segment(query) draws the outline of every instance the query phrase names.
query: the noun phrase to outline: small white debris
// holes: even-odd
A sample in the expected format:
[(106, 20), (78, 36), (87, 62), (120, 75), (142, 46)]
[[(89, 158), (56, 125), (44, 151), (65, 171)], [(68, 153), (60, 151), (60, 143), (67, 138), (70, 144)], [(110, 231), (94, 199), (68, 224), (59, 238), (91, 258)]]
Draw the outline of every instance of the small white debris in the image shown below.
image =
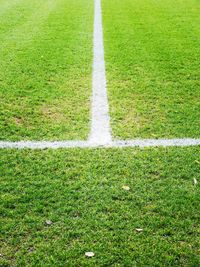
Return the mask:
[(50, 220), (46, 220), (46, 225), (50, 225), (54, 223)]
[(128, 186), (122, 186), (122, 190), (123, 189), (127, 191), (131, 190), (130, 189), (130, 187)]
[(144, 230), (141, 228), (136, 228), (135, 230), (138, 232), (142, 232)]
[(95, 254), (92, 252), (87, 252), (86, 251), (85, 256), (89, 257), (93, 257)]
[(28, 251), (30, 252), (30, 253), (34, 251), (34, 248), (32, 247), (30, 248), (29, 249)]
[(194, 185), (197, 185), (197, 181), (195, 177), (193, 180)]

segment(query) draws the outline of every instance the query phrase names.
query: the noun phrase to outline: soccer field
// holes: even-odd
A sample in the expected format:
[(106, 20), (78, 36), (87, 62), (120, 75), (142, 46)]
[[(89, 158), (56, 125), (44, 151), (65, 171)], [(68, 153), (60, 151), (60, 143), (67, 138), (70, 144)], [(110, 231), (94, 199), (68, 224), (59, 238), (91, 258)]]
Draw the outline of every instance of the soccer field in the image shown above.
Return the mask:
[(146, 138), (152, 138), (199, 137), (200, 127), (200, 46), (199, 47), (200, 39), (200, 2), (193, 0), (180, 1), (160, 0), (146, 0), (142, 1), (134, 0), (115, 0), (111, 1), (103, 0), (102, 3), (103, 7), (105, 51), (107, 70), (108, 89), (112, 127), (114, 136), (121, 139)]
[(42, 140), (83, 139), (87, 137), (89, 130), (90, 98), (92, 53), (93, 11), (93, 0), (78, 0), (74, 1), (64, 0), (33, 0), (29, 1), (23, 0), (18, 1), (8, 0), (0, 0), (0, 14), (1, 18), (0, 23), (0, 94), (1, 102), (0, 106), (1, 132), (1, 140)]
[[(199, 249), (200, 245), (199, 231), (200, 181), (200, 49), (199, 45), (200, 37), (200, 2), (192, 0), (172, 2), (168, 0), (123, 0), (53, 0), (0, 0), (0, 172), (1, 176), (0, 225), (0, 266), (146, 266), (189, 266), (196, 267), (200, 265)], [(86, 252), (93, 252), (92, 257), (88, 257)]]
[[(199, 183), (195, 187), (193, 183), (194, 176), (199, 182), (200, 173), (199, 148), (162, 148), (141, 150), (129, 148), (130, 149), (62, 150), (32, 151), (28, 150), (15, 151), (7, 150), (0, 150), (2, 159), (1, 169), (2, 189), (1, 212), (3, 214), (1, 227), (2, 255), (1, 259), (3, 266), (56, 266), (199, 266), (198, 252), (199, 248), (199, 212), (200, 190)], [(93, 251), (95, 256), (89, 259), (84, 256), (86, 251)], [(46, 220), (52, 220), (52, 225), (46, 225)], [(128, 186), (131, 190), (125, 191), (122, 186)], [(136, 231), (143, 228), (141, 232)]]

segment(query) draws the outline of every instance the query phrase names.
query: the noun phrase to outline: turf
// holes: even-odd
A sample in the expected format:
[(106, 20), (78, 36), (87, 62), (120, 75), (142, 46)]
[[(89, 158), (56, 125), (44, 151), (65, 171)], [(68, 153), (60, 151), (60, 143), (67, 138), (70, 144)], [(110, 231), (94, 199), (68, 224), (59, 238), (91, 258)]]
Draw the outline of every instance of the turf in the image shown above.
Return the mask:
[(74, 1), (66, 0), (34, 0), (30, 1), (22, 0), (0, 0), (0, 57), (1, 61), (0, 68), (0, 126), (1, 140), (30, 140), (81, 139), (86, 138), (89, 131), (91, 81), (92, 49), (93, 15), (93, 0), (78, 0)]
[(199, 14), (200, 10), (200, 2), (195, 0), (184, 0), (173, 1), (167, 0), (146, 0), (142, 1), (136, 0), (102, 0), (105, 52), (110, 110), (112, 122), (112, 127), (114, 136), (122, 139), (129, 139), (139, 137), (147, 138), (174, 137), (200, 137), (199, 131), (200, 123), (200, 45), (200, 18)]
[[(139, 150), (135, 149), (63, 150), (30, 151), (0, 150), (1, 160), (1, 245), (0, 254), (1, 266), (150, 266), (200, 266), (199, 250), (199, 212), (200, 190), (199, 182), (200, 178), (200, 147), (186, 148), (151, 149)], [(84, 255), (86, 251), (93, 251), (96, 255), (92, 258), (86, 258)], [(123, 190), (122, 186), (130, 186), (130, 191)], [(46, 225), (46, 220), (52, 220), (52, 225)], [(142, 232), (137, 232), (135, 228), (143, 228)], [(194, 177), (198, 183), (194, 185)]]

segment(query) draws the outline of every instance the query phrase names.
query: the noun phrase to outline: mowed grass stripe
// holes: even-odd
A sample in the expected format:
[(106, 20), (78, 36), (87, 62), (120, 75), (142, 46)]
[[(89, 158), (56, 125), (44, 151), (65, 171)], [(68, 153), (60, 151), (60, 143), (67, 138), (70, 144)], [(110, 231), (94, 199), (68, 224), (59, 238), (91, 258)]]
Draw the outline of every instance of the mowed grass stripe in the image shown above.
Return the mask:
[(199, 14), (200, 10), (200, 3), (194, 0), (178, 1), (173, 2), (169, 0), (146, 0), (142, 1), (136, 0), (127, 0), (123, 1), (117, 0), (110, 1), (102, 0), (104, 35), (104, 44), (107, 73), (107, 80), (112, 128), (112, 132), (116, 138), (124, 139), (145, 138), (172, 138), (199, 137), (200, 123), (200, 71), (199, 67), (200, 61), (200, 48), (199, 44), (200, 40), (200, 18)]
[[(28, 150), (18, 151), (0, 150), (1, 166), (1, 233), (0, 266), (7, 266), (132, 266), (199, 266), (198, 250), (199, 246), (198, 231), (199, 218), (200, 184), (200, 148), (190, 148), (150, 149), (141, 150), (133, 149), (61, 150), (32, 151)], [(91, 260), (84, 256), (86, 251), (92, 251), (96, 254)], [(54, 224), (47, 226), (46, 220), (51, 220)], [(122, 186), (128, 186), (131, 190), (125, 191)], [(143, 228), (142, 232), (137, 232), (135, 228)], [(196, 178), (197, 184), (193, 184)]]
[(0, 50), (1, 65), (0, 68), (0, 86), (1, 106), (0, 110), (1, 130), (1, 140), (55, 140), (85, 139), (89, 133), (91, 82), (92, 48), (93, 18), (93, 1), (80, 0), (76, 1), (63, 0), (27, 1), (20, 0), (17, 4), (17, 8), (11, 8), (1, 16), (0, 27), (0, 35), (1, 39)]
[(0, 3), (1, 8), (0, 11), (0, 15), (4, 14), (4, 13), (9, 11), (9, 10), (14, 7), (13, 6), (17, 7), (15, 6), (22, 0), (12, 0), (14, 1), (1, 0)]

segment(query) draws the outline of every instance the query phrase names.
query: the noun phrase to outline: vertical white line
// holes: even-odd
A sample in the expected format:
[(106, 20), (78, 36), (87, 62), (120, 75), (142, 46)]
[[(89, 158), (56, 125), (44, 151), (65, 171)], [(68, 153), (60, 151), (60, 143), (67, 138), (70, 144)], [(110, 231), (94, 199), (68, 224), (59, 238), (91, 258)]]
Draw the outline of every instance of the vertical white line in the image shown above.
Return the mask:
[(91, 130), (89, 140), (90, 143), (101, 145), (109, 144), (112, 140), (110, 128), (110, 123), (108, 102), (106, 86), (106, 77), (105, 70), (104, 51), (103, 40), (102, 21), (101, 4), (101, 0), (95, 0), (94, 26), (93, 45), (93, 66), (92, 89), (92, 113)]

